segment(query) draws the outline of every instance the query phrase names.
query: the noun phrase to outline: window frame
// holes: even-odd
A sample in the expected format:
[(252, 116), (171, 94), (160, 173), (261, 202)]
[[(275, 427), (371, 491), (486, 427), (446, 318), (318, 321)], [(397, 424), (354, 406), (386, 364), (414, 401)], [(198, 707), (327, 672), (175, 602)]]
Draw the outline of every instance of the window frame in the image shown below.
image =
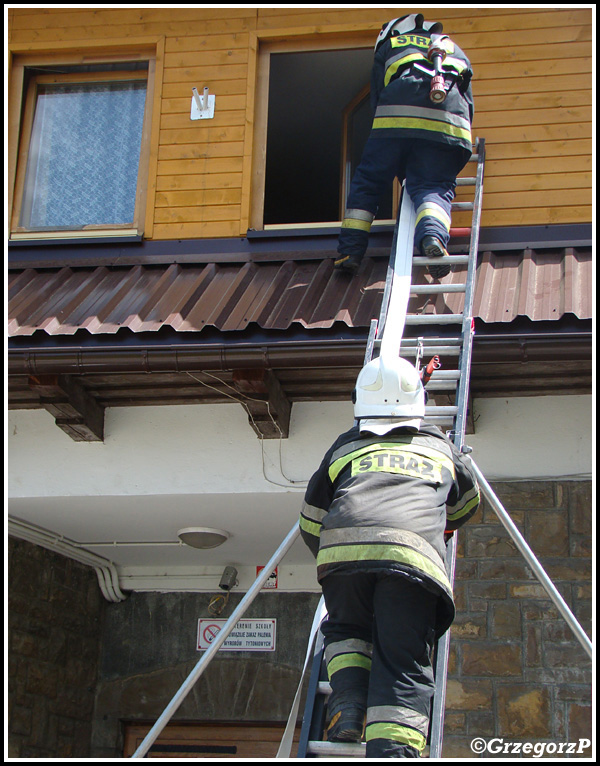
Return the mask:
[[(9, 78), (9, 111), (7, 168), (8, 178), (8, 194), (9, 242), (89, 239), (122, 237), (135, 239), (152, 237), (160, 115), (160, 98), (164, 52), (164, 38), (160, 37), (151, 43), (114, 45), (110, 50), (100, 50), (82, 45), (75, 51), (24, 53), (11, 51)], [(24, 186), (37, 94), (38, 84), (81, 83), (138, 80), (146, 80), (146, 92), (135, 203), (134, 221), (132, 225), (89, 225), (82, 228), (47, 230), (27, 229), (19, 225), (23, 199)], [(50, 73), (51, 67), (86, 65), (126, 65), (136, 62), (147, 62), (147, 70), (134, 70)], [(27, 70), (40, 69), (28, 77)]]
[[(355, 110), (361, 106), (363, 102), (370, 97), (370, 85), (366, 85), (347, 105), (342, 114), (342, 137), (340, 187), (340, 219), (343, 219), (353, 171), (351, 160), (353, 137), (350, 130), (350, 124)], [(396, 216), (400, 200), (401, 187), (397, 177), (393, 185), (392, 210)], [(382, 224), (388, 225), (395, 223), (395, 219), (374, 220), (373, 225)]]

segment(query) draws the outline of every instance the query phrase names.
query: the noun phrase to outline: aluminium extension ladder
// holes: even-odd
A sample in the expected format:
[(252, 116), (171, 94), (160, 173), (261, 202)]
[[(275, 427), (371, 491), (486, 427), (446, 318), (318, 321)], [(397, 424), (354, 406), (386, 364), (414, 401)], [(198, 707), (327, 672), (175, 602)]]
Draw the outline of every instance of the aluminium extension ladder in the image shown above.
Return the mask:
[[(427, 386), (428, 392), (445, 391), (454, 396), (454, 405), (426, 405), (425, 419), (445, 430), (459, 450), (465, 450), (464, 439), (467, 421), (469, 383), (474, 329), (472, 314), (481, 212), (485, 154), (485, 141), (478, 139), (470, 162), (477, 164), (475, 176), (458, 179), (457, 186), (474, 186), (473, 202), (457, 202), (452, 204), (453, 210), (472, 210), (472, 225), (468, 232), (470, 241), (467, 254), (445, 256), (441, 259), (413, 256), (415, 214), (412, 202), (404, 190), (398, 216), (379, 320), (372, 320), (364, 361), (365, 365), (375, 356), (394, 355), (414, 358), (417, 367), (436, 356), (456, 361), (456, 368), (448, 370), (435, 369)], [(305, 707), (297, 757), (365, 757), (366, 743), (331, 743), (323, 740), (326, 717), (327, 698), (331, 691), (325, 667), (322, 632), (317, 630), (314, 637), (312, 668), (307, 690)], [(437, 758), (441, 756), (449, 640), (448, 630), (437, 643), (434, 660), (436, 685), (432, 706), (428, 744), (430, 757)], [(459, 292), (464, 293), (462, 313), (408, 313), (410, 295), (438, 295)], [(412, 285), (412, 266), (425, 267), (431, 264), (467, 265), (465, 281), (460, 283), (428, 283)], [(447, 545), (447, 566), (450, 582), (453, 582), (456, 550), (455, 535)], [(411, 328), (409, 337), (404, 337), (404, 327)], [(427, 324), (434, 327), (433, 332), (427, 332)]]
[[(372, 323), (365, 360), (366, 364), (377, 350), (380, 355), (391, 353), (415, 356), (418, 362), (430, 354), (457, 359), (457, 370), (436, 370), (428, 386), (429, 390), (456, 390), (455, 407), (426, 407), (426, 418), (440, 426), (449, 425), (454, 443), (463, 451), (467, 451), (463, 442), (465, 431), (473, 333), (471, 317), (481, 209), (485, 143), (479, 140), (471, 160), (477, 167), (475, 178), (459, 180), (459, 185), (475, 185), (474, 203), (456, 203), (453, 209), (473, 208), (469, 255), (447, 256), (442, 259), (413, 258), (414, 207), (402, 204), (394, 239), (394, 247), (385, 287), (380, 319)], [(331, 691), (323, 673), (323, 639), (319, 627), (326, 615), (322, 598), (313, 619), (304, 667), (277, 758), (289, 758), (305, 674), (312, 665), (297, 757), (362, 757), (365, 751), (365, 744), (322, 742), (327, 694)], [(131, 758), (143, 758), (196, 684), (239, 620), (260, 592), (267, 579), (301, 534), (297, 521), (246, 593), (210, 646), (180, 686)], [(480, 488), (522, 555), (589, 657), (593, 654), (592, 644), (566, 603), (543, 569), (476, 464), (472, 463)], [(449, 632), (437, 643), (435, 664), (436, 688), (432, 706), (429, 745), (429, 757), (440, 757), (442, 736)], [(409, 294), (459, 291), (464, 291), (464, 306), (461, 314), (411, 315), (406, 312)], [(425, 266), (434, 263), (468, 264), (464, 285), (411, 285), (411, 265)], [(438, 335), (430, 334), (424, 337), (403, 338), (404, 326), (422, 325), (432, 323)], [(452, 582), (454, 569), (455, 548), (453, 536), (448, 547), (447, 564)], [(440, 324), (460, 326), (460, 331), (450, 335), (441, 331)]]

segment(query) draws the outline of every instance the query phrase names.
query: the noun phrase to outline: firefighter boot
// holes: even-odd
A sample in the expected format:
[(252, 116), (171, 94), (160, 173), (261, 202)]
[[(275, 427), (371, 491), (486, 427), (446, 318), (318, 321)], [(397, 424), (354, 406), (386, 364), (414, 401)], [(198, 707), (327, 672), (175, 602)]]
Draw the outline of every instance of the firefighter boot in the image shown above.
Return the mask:
[(354, 275), (358, 272), (362, 257), (357, 255), (340, 255), (340, 257), (334, 261), (334, 269), (345, 271)]
[[(424, 236), (420, 244), (420, 249), (423, 256), (433, 258), (441, 257), (449, 254), (448, 253), (442, 243), (436, 236)], [(428, 270), (432, 277), (439, 279), (450, 273), (450, 266), (440, 265), (430, 265)]]
[(361, 742), (364, 734), (366, 718), (365, 710), (359, 706), (350, 705), (346, 705), (333, 715), (326, 731), (326, 739), (330, 742)]

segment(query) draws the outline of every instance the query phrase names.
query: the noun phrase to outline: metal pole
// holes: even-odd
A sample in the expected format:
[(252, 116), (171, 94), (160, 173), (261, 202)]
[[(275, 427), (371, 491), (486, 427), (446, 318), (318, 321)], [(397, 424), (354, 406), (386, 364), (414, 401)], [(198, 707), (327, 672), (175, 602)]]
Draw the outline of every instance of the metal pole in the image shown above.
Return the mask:
[(250, 605), (272, 572), (296, 539), (299, 533), (299, 521), (294, 526), (255, 581), (234, 611), (228, 621), (219, 632), (216, 637), (172, 699), (131, 758), (140, 758), (144, 756), (172, 717), (203, 672), (210, 661), (222, 645), (246, 610)]
[(592, 644), (589, 638), (552, 582), (494, 492), (475, 462), (471, 460), (472, 465), (480, 486), (489, 502), (521, 553), (561, 614), (590, 658), (592, 658)]

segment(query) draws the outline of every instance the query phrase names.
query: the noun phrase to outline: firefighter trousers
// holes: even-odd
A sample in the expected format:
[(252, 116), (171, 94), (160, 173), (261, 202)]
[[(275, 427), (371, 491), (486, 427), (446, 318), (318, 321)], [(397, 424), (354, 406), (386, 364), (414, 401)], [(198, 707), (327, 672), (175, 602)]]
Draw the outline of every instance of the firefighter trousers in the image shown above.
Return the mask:
[(435, 636), (436, 605), (439, 597), (398, 573), (355, 573), (349, 574), (335, 574), (325, 577), (321, 584), (329, 618), (320, 626), (324, 636), (325, 659), (332, 692), (328, 704), (328, 716), (331, 720), (338, 712), (357, 710), (366, 713), (366, 758), (420, 757), (427, 740), (431, 702), (434, 690), (432, 659)]
[(413, 202), (416, 213), (415, 242), (418, 246), (425, 236), (434, 235), (446, 247), (450, 238), (451, 204), (455, 194), (456, 177), (468, 160), (468, 153), (462, 148), (423, 139), (378, 137), (372, 133), (367, 141), (360, 163), (353, 176), (338, 244), (338, 251), (341, 255), (362, 257), (367, 248), (371, 225), (377, 213), (380, 200), (386, 186), (396, 177), (401, 181), (406, 180), (406, 188)]

